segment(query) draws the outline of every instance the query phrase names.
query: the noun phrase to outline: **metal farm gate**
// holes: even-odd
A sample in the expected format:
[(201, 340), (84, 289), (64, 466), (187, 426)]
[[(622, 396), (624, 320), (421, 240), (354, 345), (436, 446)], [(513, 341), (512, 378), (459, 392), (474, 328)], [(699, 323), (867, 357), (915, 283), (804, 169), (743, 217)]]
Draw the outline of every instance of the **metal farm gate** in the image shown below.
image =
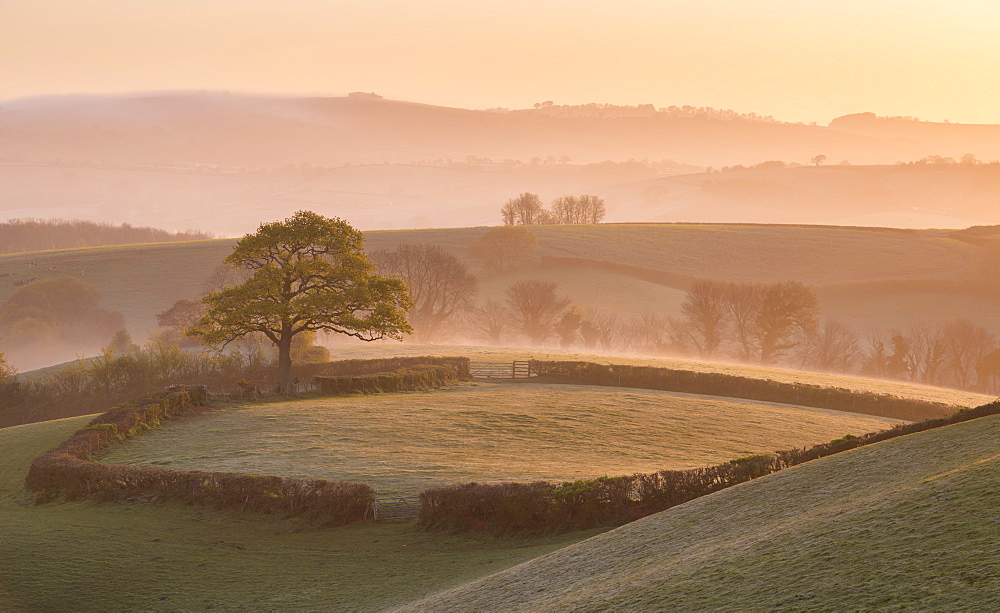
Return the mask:
[(419, 517), (420, 505), (419, 497), (402, 497), (380, 500), (377, 498), (373, 497), (366, 513), (365, 517), (371, 516), (376, 521), (405, 520), (417, 519)]
[(533, 365), (533, 361), (527, 360), (509, 362), (470, 362), (470, 372), (474, 378), (483, 379), (527, 379), (538, 374)]

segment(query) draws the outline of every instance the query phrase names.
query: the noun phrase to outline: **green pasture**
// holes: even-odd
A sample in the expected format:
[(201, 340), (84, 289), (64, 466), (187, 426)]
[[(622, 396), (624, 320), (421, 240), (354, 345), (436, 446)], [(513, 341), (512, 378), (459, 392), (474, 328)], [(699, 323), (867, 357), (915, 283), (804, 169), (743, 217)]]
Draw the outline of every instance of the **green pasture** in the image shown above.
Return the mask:
[(704, 611), (993, 611), (1000, 608), (1000, 553), (996, 540), (1000, 530), (1000, 457), (996, 443), (1000, 435), (1000, 417), (990, 417), (887, 441), (808, 463), (695, 500), (485, 578), (403, 607), (407, 611)]
[(365, 396), (319, 398), (289, 402), (263, 403), (223, 409), (172, 423), (122, 444), (103, 460), (110, 463), (149, 464), (171, 468), (272, 474), (295, 477), (365, 482), (384, 495), (415, 495), (425, 488), (468, 482), (572, 480), (711, 465), (739, 457), (825, 442), (849, 434), (857, 435), (890, 427), (897, 420), (784, 405), (636, 389), (533, 383), (469, 384), (437, 391)]
[(523, 562), (594, 534), (590, 531), (525, 541), (425, 533), (409, 523), (367, 523), (322, 530), (270, 516), (242, 515), (174, 504), (63, 502), (35, 506), (22, 484), (31, 460), (87, 424), (88, 417), (0, 429), (0, 611), (15, 613), (153, 612), (206, 611), (379, 611)]

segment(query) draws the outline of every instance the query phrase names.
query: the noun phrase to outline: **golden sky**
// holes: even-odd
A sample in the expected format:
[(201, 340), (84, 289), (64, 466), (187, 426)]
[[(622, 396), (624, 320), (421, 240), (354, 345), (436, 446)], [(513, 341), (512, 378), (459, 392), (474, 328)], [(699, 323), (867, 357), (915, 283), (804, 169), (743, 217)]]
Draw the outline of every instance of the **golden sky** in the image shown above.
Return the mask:
[(862, 111), (973, 123), (1000, 123), (1000, 3), (993, 1), (857, 0), (814, 2), (803, 0), (710, 0), (683, 2), (647, 0), (507, 0), (484, 2), (477, 0), (170, 0), (0, 0), (0, 99), (46, 94), (190, 89), (299, 94), (342, 95), (351, 91), (374, 91), (390, 98), (472, 108), (499, 106), (522, 109), (538, 101), (710, 106), (773, 115), (780, 119), (825, 123), (835, 116)]

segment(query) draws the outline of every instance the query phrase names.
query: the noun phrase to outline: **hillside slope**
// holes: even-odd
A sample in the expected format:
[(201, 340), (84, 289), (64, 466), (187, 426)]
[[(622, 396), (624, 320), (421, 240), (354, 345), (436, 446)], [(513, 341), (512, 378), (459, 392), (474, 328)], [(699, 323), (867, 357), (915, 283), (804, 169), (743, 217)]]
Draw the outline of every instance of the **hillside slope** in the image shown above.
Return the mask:
[(606, 187), (601, 194), (611, 203), (615, 203), (616, 212), (631, 220), (658, 221), (792, 223), (913, 228), (958, 228), (1000, 222), (995, 204), (1000, 194), (1000, 165), (946, 164), (910, 164), (867, 166), (834, 164), (817, 167), (785, 167), (779, 162), (770, 162), (756, 168), (737, 168), (703, 174), (651, 178)]
[(1000, 418), (991, 417), (888, 441), (809, 463), (687, 503), (508, 570), (404, 607), (408, 611), (508, 611), (687, 610), (995, 610), (1000, 604), (1000, 554), (994, 541), (1000, 528), (1000, 488), (1000, 456), (995, 442), (1000, 435)]

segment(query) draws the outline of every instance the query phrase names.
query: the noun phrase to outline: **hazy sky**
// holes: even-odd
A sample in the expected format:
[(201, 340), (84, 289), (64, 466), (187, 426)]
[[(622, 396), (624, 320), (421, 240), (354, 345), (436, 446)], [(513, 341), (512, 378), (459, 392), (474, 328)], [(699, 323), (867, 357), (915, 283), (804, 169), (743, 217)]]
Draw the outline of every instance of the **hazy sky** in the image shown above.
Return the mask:
[(37, 94), (191, 89), (342, 95), (351, 91), (374, 91), (390, 98), (474, 108), (501, 106), (521, 109), (539, 101), (712, 106), (773, 115), (780, 119), (826, 122), (837, 115), (862, 111), (953, 121), (1000, 123), (1000, 3), (992, 1), (888, 0), (810, 2), (805, 0), (709, 0), (677, 2), (662, 0), (507, 0), (488, 2), (473, 0), (169, 0), (0, 0), (0, 100)]

